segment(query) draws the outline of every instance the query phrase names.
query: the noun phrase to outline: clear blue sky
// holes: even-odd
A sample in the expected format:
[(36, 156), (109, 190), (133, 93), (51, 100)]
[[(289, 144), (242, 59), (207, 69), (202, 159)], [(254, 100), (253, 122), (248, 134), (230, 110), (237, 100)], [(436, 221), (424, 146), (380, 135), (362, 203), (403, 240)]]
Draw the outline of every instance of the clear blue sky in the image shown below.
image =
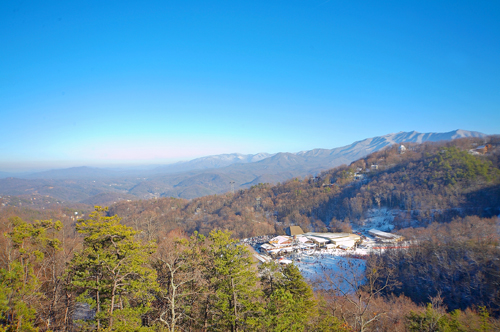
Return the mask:
[(160, 163), (220, 153), (294, 152), (315, 148), (334, 148), (365, 138), (399, 131), (444, 132), (460, 128), (492, 134), (500, 134), (500, 1), (336, 1), (332, 0), (200, 1), (48, 1), (1, 1), (0, 6), (0, 170), (7, 171), (41, 168), (122, 163)]

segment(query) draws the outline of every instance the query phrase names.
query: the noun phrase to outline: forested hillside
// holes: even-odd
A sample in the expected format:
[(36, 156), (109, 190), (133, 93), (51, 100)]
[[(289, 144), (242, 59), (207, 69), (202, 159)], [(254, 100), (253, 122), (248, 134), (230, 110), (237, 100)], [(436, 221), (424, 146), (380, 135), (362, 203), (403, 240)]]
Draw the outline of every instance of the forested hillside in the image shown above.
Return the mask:
[(204, 196), (229, 192), (232, 188), (245, 189), (260, 183), (276, 184), (297, 177), (302, 178), (344, 164), (348, 164), (373, 152), (387, 148), (397, 143), (411, 142), (416, 143), (452, 140), (465, 137), (483, 139), (487, 136), (481, 133), (463, 130), (455, 130), (447, 133), (434, 133), (402, 132), (364, 139), (345, 146), (332, 149), (316, 149), (294, 153), (287, 153), (247, 155), (234, 154), (205, 157), (155, 168), (146, 168), (104, 169), (89, 167), (77, 167), (53, 170), (29, 174), (0, 174), (0, 195), (15, 195), (27, 200), (49, 196), (64, 204), (75, 203), (110, 205), (118, 201), (170, 197), (190, 199)]
[(398, 283), (391, 292), (408, 296), (418, 303), (426, 303), (430, 297), (441, 296), (445, 305), (450, 309), (464, 309), (476, 306), (486, 306), (498, 315), (500, 311), (500, 249), (498, 245), (500, 241), (500, 223), (498, 217), (490, 218), (480, 218), (476, 216), (470, 216), (463, 218), (456, 218), (452, 221), (447, 223), (434, 223), (425, 228), (405, 229), (401, 233), (416, 243), (407, 250), (393, 250), (381, 255), (382, 261), (380, 265), (383, 274), (390, 273), (397, 279)]
[[(276, 185), (258, 184), (246, 190), (194, 199), (165, 198), (117, 203), (106, 211), (100, 208), (92, 213), (86, 204), (63, 208), (53, 202), (54, 209), (34, 209), (30, 206), (2, 206), (0, 212), (1, 247), (6, 249), (0, 254), (0, 327), (11, 331), (16, 326), (23, 326), (25, 331), (85, 331), (99, 328), (111, 331), (174, 331), (178, 328), (193, 331), (231, 330), (248, 331), (424, 331), (495, 331), (499, 326), (500, 298), (499, 232), (500, 182), (498, 136), (484, 139), (471, 138), (439, 143), (407, 144), (403, 150), (398, 144), (354, 162), (305, 179), (294, 179)], [(261, 266), (259, 274), (248, 249), (238, 243), (238, 239), (267, 234), (280, 234), (287, 225), (299, 225), (305, 230), (322, 231), (326, 229), (347, 231), (363, 222), (367, 210), (384, 207), (396, 212), (396, 231), (412, 242), (409, 248), (372, 254), (367, 258), (365, 271), (357, 285), (350, 294), (339, 291), (335, 272), (326, 270), (318, 277), (329, 286), (313, 291), (293, 265), (283, 268), (273, 264)], [(341, 269), (354, 271), (353, 263), (345, 263)]]
[(398, 146), (372, 154), (347, 166), (341, 166), (321, 174), (317, 177), (309, 177), (301, 180), (296, 178), (277, 185), (259, 184), (248, 189), (222, 195), (212, 195), (190, 200), (171, 198), (118, 203), (110, 208), (111, 213), (119, 214), (129, 223), (140, 224), (145, 223), (153, 229), (175, 230), (180, 229), (189, 233), (196, 231), (206, 234), (213, 228), (229, 229), (238, 238), (281, 232), (287, 225), (299, 225), (306, 230), (321, 230), (328, 226), (339, 227), (361, 222), (366, 211), (374, 207), (385, 207), (398, 210), (399, 214), (395, 221), (397, 227), (421, 226), (436, 221), (448, 221), (457, 216), (477, 215), (487, 217), (499, 214), (500, 202), (500, 179), (498, 137), (491, 137), (487, 140), (495, 146), (485, 155), (472, 155), (468, 151), (484, 143), (484, 139), (462, 139), (444, 143), (430, 143), (407, 145), (406, 153), (400, 153)]

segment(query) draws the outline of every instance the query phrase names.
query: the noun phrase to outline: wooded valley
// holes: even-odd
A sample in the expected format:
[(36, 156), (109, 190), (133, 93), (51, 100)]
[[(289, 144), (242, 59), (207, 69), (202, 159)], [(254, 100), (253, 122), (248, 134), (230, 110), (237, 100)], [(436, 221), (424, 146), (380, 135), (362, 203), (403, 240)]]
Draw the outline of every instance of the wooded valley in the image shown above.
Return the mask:
[[(439, 143), (407, 144), (404, 152), (397, 146), (374, 153), (349, 165), (341, 166), (312, 177), (297, 178), (275, 185), (262, 183), (245, 190), (191, 199), (165, 198), (117, 203), (108, 209), (83, 205), (67, 207), (55, 205), (50, 209), (5, 206), (0, 209), (1, 246), (0, 261), (0, 331), (379, 331), (494, 331), (500, 329), (500, 221), (500, 158), (498, 137), (462, 139)], [(351, 227), (362, 225), (367, 210), (382, 207), (397, 211), (394, 230), (412, 243), (411, 248), (370, 254), (362, 277), (343, 280), (356, 284), (352, 292), (343, 292), (335, 272), (326, 270), (317, 277), (330, 287), (317, 287), (314, 280), (306, 280), (294, 265), (259, 264), (251, 258), (250, 249), (238, 240), (261, 235), (282, 234), (287, 226), (298, 225), (305, 231), (351, 231)], [(484, 144), (492, 146), (487, 154), (473, 154), (469, 152)], [(341, 266), (346, 271), (354, 270), (355, 258)]]

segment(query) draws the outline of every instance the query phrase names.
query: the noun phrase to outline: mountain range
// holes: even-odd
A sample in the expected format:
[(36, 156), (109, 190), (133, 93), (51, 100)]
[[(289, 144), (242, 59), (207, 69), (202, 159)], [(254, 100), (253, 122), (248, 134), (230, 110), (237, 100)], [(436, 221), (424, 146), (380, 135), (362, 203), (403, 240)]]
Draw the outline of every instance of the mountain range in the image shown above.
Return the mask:
[[(393, 145), (407, 142), (418, 143), (433, 141), (449, 140), (466, 137), (482, 138), (488, 136), (483, 133), (463, 130), (456, 130), (444, 133), (399, 132), (361, 140), (346, 146), (330, 149), (316, 149), (294, 153), (283, 152), (274, 154), (263, 153), (243, 155), (238, 153), (209, 156), (162, 166), (147, 170), (115, 170), (87, 167), (77, 167), (39, 172), (21, 176), (0, 179), (0, 195), (46, 195), (62, 200), (92, 204), (107, 204), (113, 201), (124, 199), (139, 199), (166, 196), (193, 198), (206, 195), (223, 193), (235, 189), (246, 188), (259, 183), (278, 183), (292, 178), (316, 174), (324, 170), (344, 164), (348, 164), (371, 153)], [(2, 174), (5, 177), (12, 174)]]

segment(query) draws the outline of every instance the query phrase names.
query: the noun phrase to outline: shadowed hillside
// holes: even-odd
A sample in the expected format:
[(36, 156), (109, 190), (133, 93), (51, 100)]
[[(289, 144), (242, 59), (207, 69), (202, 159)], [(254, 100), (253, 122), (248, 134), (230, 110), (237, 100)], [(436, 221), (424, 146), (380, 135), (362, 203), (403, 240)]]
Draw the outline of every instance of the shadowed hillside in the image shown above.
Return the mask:
[[(226, 228), (232, 230), (238, 238), (280, 231), (288, 225), (299, 225), (305, 230), (321, 230), (333, 225), (332, 220), (350, 223), (359, 223), (369, 209), (383, 207), (399, 211), (399, 216), (395, 219), (396, 227), (402, 228), (410, 226), (425, 225), (434, 221), (447, 221), (456, 216), (476, 215), (487, 216), (498, 214), (500, 195), (499, 189), (500, 175), (497, 147), (486, 155), (471, 155), (468, 151), (483, 141), (473, 138), (439, 143), (407, 144), (408, 150), (401, 154), (398, 144), (387, 150), (374, 153), (347, 166), (341, 166), (322, 173), (317, 177), (297, 178), (275, 185), (263, 183), (257, 184), (246, 190), (237, 190), (234, 195), (230, 193), (201, 197), (190, 201), (171, 198), (162, 198), (140, 202), (122, 202), (111, 207), (111, 212), (124, 216), (126, 220), (143, 218), (144, 213), (148, 214), (158, 227), (172, 229), (180, 228), (188, 232), (205, 232), (214, 228)], [(498, 139), (492, 136), (491, 141)], [(211, 180), (216, 181), (215, 175)]]

